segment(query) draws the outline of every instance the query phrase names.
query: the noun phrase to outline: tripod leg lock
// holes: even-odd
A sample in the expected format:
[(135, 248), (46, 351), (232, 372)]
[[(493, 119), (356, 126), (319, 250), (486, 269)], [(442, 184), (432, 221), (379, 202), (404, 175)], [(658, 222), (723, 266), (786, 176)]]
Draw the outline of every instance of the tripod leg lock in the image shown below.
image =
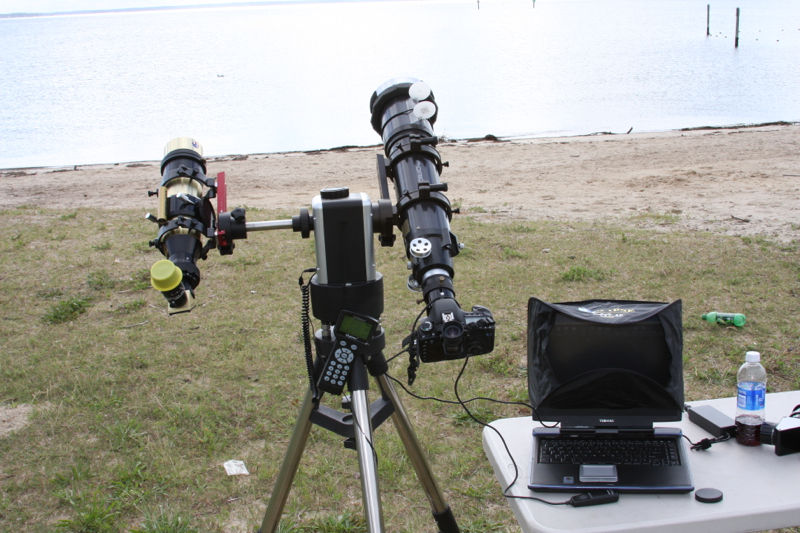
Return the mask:
[(432, 515), (437, 524), (439, 533), (460, 533), (460, 530), (449, 506), (444, 511), (440, 513), (433, 512)]

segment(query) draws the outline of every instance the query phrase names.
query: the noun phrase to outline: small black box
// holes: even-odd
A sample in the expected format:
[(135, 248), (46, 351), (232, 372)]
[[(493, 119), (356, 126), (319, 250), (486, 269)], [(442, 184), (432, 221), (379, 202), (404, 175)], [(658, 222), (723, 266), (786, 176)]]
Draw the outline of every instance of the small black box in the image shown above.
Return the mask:
[(736, 430), (734, 420), (713, 407), (706, 405), (701, 405), (697, 406), (687, 406), (688, 417), (690, 421), (709, 432), (715, 437), (719, 437), (726, 435), (732, 438), (736, 436)]

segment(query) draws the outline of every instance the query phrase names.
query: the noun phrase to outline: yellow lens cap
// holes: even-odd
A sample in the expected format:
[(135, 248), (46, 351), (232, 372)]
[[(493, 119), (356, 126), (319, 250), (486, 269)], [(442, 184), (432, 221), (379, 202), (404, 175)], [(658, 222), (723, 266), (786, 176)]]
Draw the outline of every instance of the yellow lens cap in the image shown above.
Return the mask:
[(162, 292), (169, 291), (177, 287), (182, 280), (183, 275), (181, 270), (173, 263), (169, 260), (165, 259), (157, 262), (151, 267), (151, 285), (157, 290)]

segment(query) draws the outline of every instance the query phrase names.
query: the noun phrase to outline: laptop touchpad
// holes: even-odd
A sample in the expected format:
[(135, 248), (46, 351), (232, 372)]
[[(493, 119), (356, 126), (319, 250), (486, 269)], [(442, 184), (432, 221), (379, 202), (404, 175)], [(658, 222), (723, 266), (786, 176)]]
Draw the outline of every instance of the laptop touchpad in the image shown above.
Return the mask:
[(579, 478), (580, 482), (617, 482), (618, 480), (616, 465), (580, 465)]

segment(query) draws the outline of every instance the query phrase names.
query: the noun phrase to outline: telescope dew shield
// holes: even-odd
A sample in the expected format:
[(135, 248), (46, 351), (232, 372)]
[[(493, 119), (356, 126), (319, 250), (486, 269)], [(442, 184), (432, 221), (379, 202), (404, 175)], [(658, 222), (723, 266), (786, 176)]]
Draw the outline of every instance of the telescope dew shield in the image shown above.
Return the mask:
[[(170, 171), (175, 170), (182, 166), (188, 167), (204, 174), (206, 173), (206, 162), (203, 156), (203, 148), (196, 140), (186, 137), (180, 137), (172, 140), (165, 146), (163, 159), (161, 165), (161, 173), (163, 177), (169, 175)], [(167, 184), (162, 181), (162, 185)]]

